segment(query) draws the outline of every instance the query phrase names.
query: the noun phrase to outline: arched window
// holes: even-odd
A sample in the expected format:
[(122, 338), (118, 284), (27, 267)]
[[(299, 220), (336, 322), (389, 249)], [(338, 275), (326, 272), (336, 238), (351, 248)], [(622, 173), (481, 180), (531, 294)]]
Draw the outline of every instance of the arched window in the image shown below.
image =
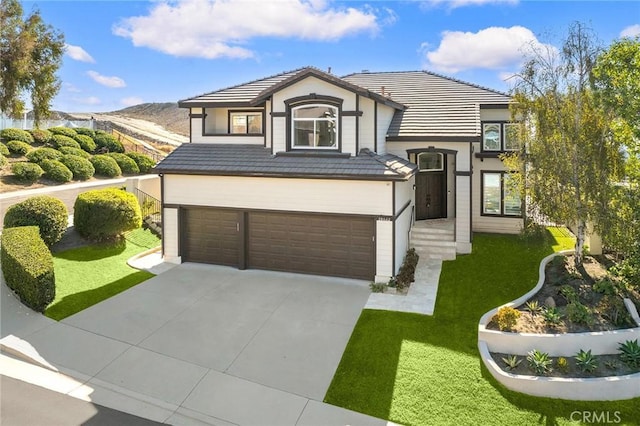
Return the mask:
[(443, 154), (436, 152), (423, 152), (418, 154), (418, 163), (419, 171), (443, 171), (444, 169)]
[(338, 145), (338, 108), (334, 106), (325, 104), (306, 104), (291, 109), (292, 135), (292, 148), (309, 149), (337, 149)]

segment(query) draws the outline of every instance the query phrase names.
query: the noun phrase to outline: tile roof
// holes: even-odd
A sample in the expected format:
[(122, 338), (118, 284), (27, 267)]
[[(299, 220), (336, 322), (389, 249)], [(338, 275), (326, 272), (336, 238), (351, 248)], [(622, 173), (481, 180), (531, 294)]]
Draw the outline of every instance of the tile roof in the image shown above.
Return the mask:
[(303, 153), (306, 155), (272, 155), (270, 149), (259, 145), (215, 144), (189, 143), (181, 145), (155, 167), (153, 172), (170, 174), (223, 175), (269, 177), (285, 177), (341, 179), (382, 180), (405, 180), (415, 173), (417, 166), (404, 159), (390, 154), (378, 155), (364, 148), (358, 155), (349, 157), (340, 154), (334, 155), (330, 153)]
[(397, 111), (387, 133), (390, 138), (419, 136), (452, 137), (480, 136), (480, 104), (507, 105), (511, 100), (510, 96), (504, 93), (425, 71), (410, 71), (408, 72), (371, 72), (353, 74), (342, 77), (342, 79), (354, 84), (382, 94), (383, 86), (385, 95), (407, 107), (404, 111)]

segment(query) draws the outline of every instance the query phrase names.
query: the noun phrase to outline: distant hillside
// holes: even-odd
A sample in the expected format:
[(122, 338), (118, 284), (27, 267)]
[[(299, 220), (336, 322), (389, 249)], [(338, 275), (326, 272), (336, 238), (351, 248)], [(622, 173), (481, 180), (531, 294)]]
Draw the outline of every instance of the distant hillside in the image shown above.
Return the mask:
[(189, 137), (189, 113), (188, 109), (178, 108), (177, 103), (144, 103), (115, 111), (112, 113), (127, 117), (140, 119), (152, 122), (157, 124), (172, 132)]

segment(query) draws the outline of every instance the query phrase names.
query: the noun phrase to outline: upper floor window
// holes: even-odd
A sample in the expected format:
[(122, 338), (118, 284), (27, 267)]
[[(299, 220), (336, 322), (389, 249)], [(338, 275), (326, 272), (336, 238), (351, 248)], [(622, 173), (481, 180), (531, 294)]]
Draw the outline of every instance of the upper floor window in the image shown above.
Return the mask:
[(306, 104), (292, 109), (291, 122), (292, 120), (292, 148), (313, 149), (337, 149), (338, 145), (338, 108), (334, 106), (322, 104)]
[(229, 134), (263, 134), (263, 127), (262, 112), (257, 111), (255, 112), (229, 111)]
[(498, 152), (503, 151), (518, 151), (521, 147), (519, 136), (519, 125), (516, 123), (510, 123), (489, 122), (483, 123), (482, 132), (482, 151), (494, 151)]

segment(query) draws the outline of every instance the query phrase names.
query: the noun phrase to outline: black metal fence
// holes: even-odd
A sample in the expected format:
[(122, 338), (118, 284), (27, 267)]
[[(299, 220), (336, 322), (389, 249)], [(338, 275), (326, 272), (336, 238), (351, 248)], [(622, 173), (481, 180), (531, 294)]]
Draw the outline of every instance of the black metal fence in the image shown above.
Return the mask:
[(161, 201), (154, 197), (134, 187), (133, 193), (138, 200), (142, 213), (143, 221), (158, 224), (160, 224), (162, 220), (162, 214)]

